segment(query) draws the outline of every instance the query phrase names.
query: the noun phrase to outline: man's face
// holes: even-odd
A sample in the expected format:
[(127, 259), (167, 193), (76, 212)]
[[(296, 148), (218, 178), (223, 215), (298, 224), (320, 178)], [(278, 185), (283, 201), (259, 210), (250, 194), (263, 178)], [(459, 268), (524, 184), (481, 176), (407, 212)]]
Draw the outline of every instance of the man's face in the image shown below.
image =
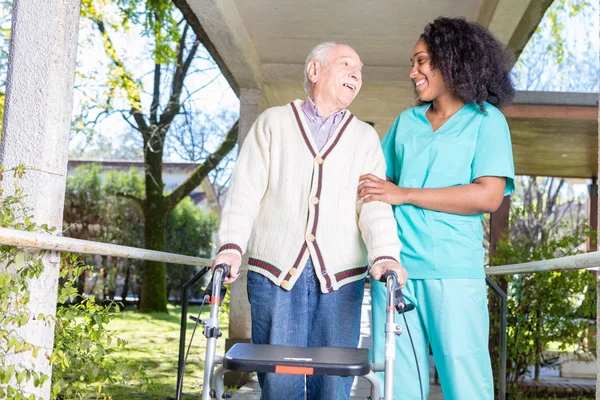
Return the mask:
[(362, 85), (362, 78), (361, 73), (362, 65), (358, 54), (348, 46), (340, 45), (330, 48), (326, 64), (317, 66), (315, 90), (319, 92), (322, 99), (340, 109), (346, 108), (350, 105), (357, 95)]

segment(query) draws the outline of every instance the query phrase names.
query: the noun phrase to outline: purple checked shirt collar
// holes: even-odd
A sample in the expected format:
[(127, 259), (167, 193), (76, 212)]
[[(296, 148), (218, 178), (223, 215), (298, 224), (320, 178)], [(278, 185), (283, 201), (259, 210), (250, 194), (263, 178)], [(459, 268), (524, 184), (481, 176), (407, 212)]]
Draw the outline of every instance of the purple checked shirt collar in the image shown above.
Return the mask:
[(316, 143), (318, 150), (321, 151), (337, 128), (342, 121), (346, 111), (345, 108), (332, 115), (326, 120), (320, 115), (316, 106), (309, 96), (303, 105), (302, 109), (308, 121), (308, 127)]

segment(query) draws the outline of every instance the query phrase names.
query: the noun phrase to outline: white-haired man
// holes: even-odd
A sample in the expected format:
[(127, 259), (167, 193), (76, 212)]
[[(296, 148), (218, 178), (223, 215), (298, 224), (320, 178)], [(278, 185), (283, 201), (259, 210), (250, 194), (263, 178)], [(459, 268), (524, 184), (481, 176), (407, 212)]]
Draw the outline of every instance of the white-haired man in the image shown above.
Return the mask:
[[(406, 280), (406, 270), (399, 264), (400, 246), (391, 207), (383, 202), (357, 203), (356, 193), (360, 175), (371, 173), (385, 179), (385, 163), (377, 133), (371, 126), (357, 119), (346, 109), (356, 97), (362, 85), (360, 57), (350, 46), (327, 42), (316, 46), (307, 58), (305, 72), (305, 88), (309, 96), (305, 101), (297, 100), (287, 105), (268, 109), (254, 123), (244, 142), (233, 174), (218, 233), (219, 251), (213, 265), (224, 263), (231, 265), (231, 273), (225, 283), (233, 282), (238, 276), (243, 253), (249, 253), (248, 294), (251, 307), (253, 343), (313, 347), (357, 347), (365, 276), (370, 265), (371, 275), (377, 280), (388, 268), (397, 271), (402, 286)], [(259, 374), (263, 400), (304, 400), (305, 392), (309, 400), (348, 400), (352, 378), (321, 376), (303, 376), (291, 375)]]

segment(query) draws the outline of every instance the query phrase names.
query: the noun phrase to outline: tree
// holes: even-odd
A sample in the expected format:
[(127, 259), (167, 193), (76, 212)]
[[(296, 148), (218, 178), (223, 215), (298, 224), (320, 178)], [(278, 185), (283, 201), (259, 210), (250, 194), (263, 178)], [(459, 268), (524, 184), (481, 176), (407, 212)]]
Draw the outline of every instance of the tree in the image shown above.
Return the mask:
[[(214, 150), (204, 154), (196, 170), (180, 185), (169, 194), (165, 194), (162, 173), (163, 156), (176, 126), (185, 129), (188, 125), (181, 122), (194, 108), (194, 97), (206, 84), (191, 90), (187, 86), (191, 75), (204, 73), (206, 69), (194, 67), (199, 59), (205, 62), (210, 58), (204, 49), (204, 58), (200, 57), (203, 49), (199, 40), (169, 0), (108, 0), (101, 3), (90, 0), (82, 0), (82, 17), (88, 20), (102, 39), (104, 53), (109, 61), (108, 82), (104, 94), (88, 98), (89, 103), (74, 120), (74, 126), (81, 131), (92, 128), (100, 119), (118, 112), (130, 126), (141, 135), (143, 146), (145, 187), (143, 196), (129, 195), (141, 206), (144, 222), (144, 242), (146, 248), (161, 251), (166, 249), (166, 230), (168, 218), (171, 212), (219, 163), (233, 148), (237, 139), (237, 122), (227, 130), (220, 127), (221, 132), (198, 132), (213, 135), (211, 141), (205, 141), (207, 148), (214, 145)], [(146, 45), (153, 50), (146, 53), (153, 63), (150, 84), (145, 84), (144, 80), (136, 79), (129, 64), (134, 65), (136, 60), (129, 60), (120, 54), (114, 41), (115, 33), (123, 30), (138, 28), (147, 40)], [(148, 261), (143, 270), (141, 309), (145, 311), (167, 311), (166, 267), (164, 263)], [(111, 6), (118, 8), (116, 13), (110, 13)], [(90, 108), (96, 110), (95, 116), (89, 112)], [(215, 137), (223, 139), (219, 144)], [(187, 134), (194, 136), (194, 131)]]
[[(517, 61), (513, 69), (513, 74), (516, 88), (520, 90), (581, 92), (598, 92), (600, 71), (598, 20), (599, 5), (597, 1), (581, 0), (555, 0), (548, 10)], [(580, 40), (582, 32), (575, 32), (580, 26), (595, 33), (586, 36), (584, 40)]]
[[(136, 169), (132, 168), (128, 171), (103, 171), (102, 165), (90, 163), (79, 166), (67, 180), (64, 221), (65, 235), (81, 239), (139, 247), (143, 244), (143, 219), (142, 210), (137, 202), (128, 197), (139, 196), (144, 192), (144, 181)], [(167, 229), (167, 242), (169, 250), (176, 253), (199, 257), (210, 257), (212, 249), (212, 238), (217, 225), (217, 217), (210, 213), (206, 214), (196, 207), (189, 195), (178, 204), (168, 218)], [(128, 260), (118, 269), (115, 261), (103, 256), (102, 265), (96, 266), (98, 275), (102, 275), (102, 286), (98, 292), (108, 299), (114, 298), (117, 276), (121, 273), (125, 281), (121, 298), (125, 298), (128, 292), (129, 283), (138, 265), (136, 261)], [(194, 266), (170, 265), (167, 274), (168, 294), (179, 300), (179, 288), (200, 268)], [(78, 291), (80, 295), (84, 293), (83, 286), (86, 275), (82, 275), (78, 283)]]

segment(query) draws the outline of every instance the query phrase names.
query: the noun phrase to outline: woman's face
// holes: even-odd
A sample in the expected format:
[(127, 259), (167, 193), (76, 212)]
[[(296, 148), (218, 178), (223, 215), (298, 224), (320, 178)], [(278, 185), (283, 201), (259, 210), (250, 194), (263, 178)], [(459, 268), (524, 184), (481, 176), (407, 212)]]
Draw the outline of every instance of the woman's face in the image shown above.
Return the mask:
[(415, 45), (413, 49), (411, 58), (412, 68), (409, 76), (413, 82), (416, 91), (420, 100), (426, 102), (430, 102), (449, 92), (439, 69), (432, 69), (429, 52), (426, 42), (421, 38)]

